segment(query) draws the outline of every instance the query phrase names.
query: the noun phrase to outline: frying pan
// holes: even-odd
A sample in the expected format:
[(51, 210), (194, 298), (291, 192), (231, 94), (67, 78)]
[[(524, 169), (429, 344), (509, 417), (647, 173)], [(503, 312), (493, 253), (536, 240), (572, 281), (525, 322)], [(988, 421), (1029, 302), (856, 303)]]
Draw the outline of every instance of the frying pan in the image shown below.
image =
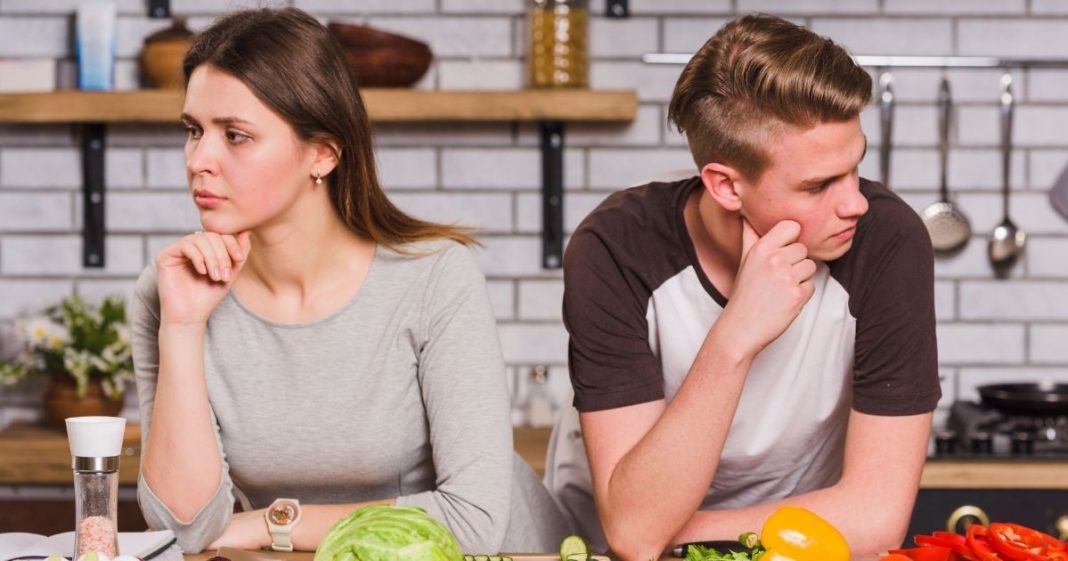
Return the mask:
[(977, 388), (983, 404), (1010, 414), (1043, 415), (1068, 415), (1068, 384), (1011, 383), (984, 385)]

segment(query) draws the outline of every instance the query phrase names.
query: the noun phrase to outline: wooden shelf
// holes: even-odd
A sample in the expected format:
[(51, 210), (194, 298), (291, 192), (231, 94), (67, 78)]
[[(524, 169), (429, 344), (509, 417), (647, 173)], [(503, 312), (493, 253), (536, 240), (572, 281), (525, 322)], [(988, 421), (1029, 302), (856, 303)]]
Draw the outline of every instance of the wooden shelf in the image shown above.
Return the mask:
[[(628, 122), (633, 120), (637, 111), (637, 94), (633, 91), (546, 90), (492, 91), (429, 91), (402, 89), (366, 89), (361, 91), (372, 121), (405, 123), (426, 122), (503, 122), (510, 121), (533, 122), (549, 121), (572, 122)], [(125, 92), (94, 92), (66, 91), (26, 94), (0, 94), (0, 122), (13, 123), (176, 123), (181, 110), (183, 93), (178, 90), (144, 90)]]

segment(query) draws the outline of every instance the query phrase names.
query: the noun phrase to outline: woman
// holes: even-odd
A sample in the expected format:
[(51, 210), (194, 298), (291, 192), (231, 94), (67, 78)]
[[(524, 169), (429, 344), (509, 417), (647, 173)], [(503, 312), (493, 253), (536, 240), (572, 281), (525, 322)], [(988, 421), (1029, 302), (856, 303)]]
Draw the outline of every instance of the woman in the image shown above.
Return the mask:
[[(565, 530), (541, 482), (512, 451), (504, 368), (483, 278), (467, 246), (473, 241), (460, 230), (413, 219), (392, 206), (378, 184), (367, 115), (340, 47), (322, 24), (297, 9), (243, 11), (221, 18), (198, 37), (183, 61), (186, 89), (182, 121), (188, 133), (185, 151), (189, 184), (204, 229), (163, 249), (139, 279), (131, 307), (135, 362), (144, 437), (139, 499), (149, 525), (173, 529), (186, 553), (219, 546), (313, 550), (337, 519), (364, 505), (382, 503), (421, 507), (452, 530), (466, 552), (554, 550)], [(299, 505), (279, 502), (268, 527), (267, 508), (279, 498), (299, 499)], [(244, 511), (233, 514), (236, 495)]]

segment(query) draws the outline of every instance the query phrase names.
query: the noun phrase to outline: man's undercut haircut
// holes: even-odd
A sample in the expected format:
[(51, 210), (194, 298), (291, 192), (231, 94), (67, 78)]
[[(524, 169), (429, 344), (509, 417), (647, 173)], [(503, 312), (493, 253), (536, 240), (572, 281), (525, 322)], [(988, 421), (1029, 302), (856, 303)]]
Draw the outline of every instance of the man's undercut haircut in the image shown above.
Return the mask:
[(872, 80), (843, 47), (805, 28), (771, 15), (758, 14), (741, 17), (728, 23), (703, 45), (686, 66), (677, 81), (669, 107), (668, 117), (686, 137), (698, 168), (714, 162), (730, 165), (752, 181), (759, 179), (769, 162), (765, 146), (776, 132), (788, 127), (809, 128), (823, 122), (840, 122), (855, 118), (871, 99)]

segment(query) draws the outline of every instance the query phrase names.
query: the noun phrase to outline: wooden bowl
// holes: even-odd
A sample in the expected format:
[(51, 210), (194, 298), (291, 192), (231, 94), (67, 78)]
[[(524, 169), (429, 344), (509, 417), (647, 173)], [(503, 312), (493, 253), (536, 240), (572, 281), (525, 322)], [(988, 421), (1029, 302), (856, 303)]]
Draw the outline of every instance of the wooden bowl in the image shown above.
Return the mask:
[(425, 75), (433, 58), (432, 52), (427, 44), (410, 38), (360, 25), (331, 22), (327, 26), (341, 44), (360, 87), (408, 87), (416, 83)]
[(161, 89), (181, 89), (184, 85), (184, 78), (182, 74), (182, 62), (186, 52), (192, 43), (194, 34), (187, 29), (182, 18), (176, 18), (173, 25), (169, 28), (161, 30), (145, 38), (140, 60), (143, 75), (149, 84)]

